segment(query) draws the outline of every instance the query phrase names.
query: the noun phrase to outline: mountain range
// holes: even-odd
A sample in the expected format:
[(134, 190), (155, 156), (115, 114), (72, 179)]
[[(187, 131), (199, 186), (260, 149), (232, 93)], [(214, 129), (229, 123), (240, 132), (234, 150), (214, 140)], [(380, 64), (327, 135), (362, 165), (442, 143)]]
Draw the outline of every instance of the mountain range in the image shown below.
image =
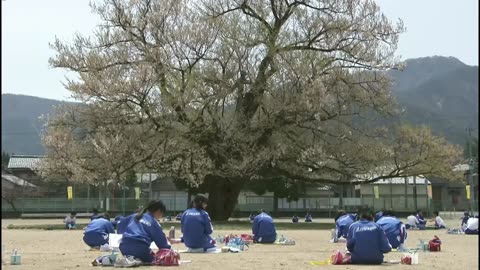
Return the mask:
[[(400, 107), (404, 109), (400, 120), (417, 125), (422, 124), (430, 126), (435, 134), (443, 136), (452, 143), (464, 145), (467, 138), (466, 128), (473, 128), (475, 134), (478, 134), (478, 118), (479, 114), (478, 93), (478, 66), (469, 66), (452, 57), (433, 56), (406, 60), (404, 71), (393, 70), (388, 72), (394, 82), (393, 92)], [(56, 106), (60, 105), (62, 101), (53, 100), (30, 96), (7, 94), (2, 94), (1, 136), (2, 150), (9, 153), (20, 154), (39, 155), (44, 153), (40, 137), (43, 127), (40, 116), (51, 114)]]

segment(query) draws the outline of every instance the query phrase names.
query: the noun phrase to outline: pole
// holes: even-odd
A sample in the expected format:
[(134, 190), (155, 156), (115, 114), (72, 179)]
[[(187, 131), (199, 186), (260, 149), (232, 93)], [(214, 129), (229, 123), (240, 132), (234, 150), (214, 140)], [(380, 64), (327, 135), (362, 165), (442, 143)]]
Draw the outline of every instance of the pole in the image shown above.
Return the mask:
[(473, 177), (473, 172), (474, 166), (472, 154), (472, 139), (471, 132), (473, 129), (469, 127), (467, 130), (468, 130), (468, 141), (469, 161), (469, 175), (470, 195), (470, 205), (471, 213), (472, 217), (474, 215), (475, 207), (474, 198), (475, 198), (474, 194)]
[(125, 192), (126, 188), (124, 185), (123, 190), (123, 196), (122, 211), (124, 217), (125, 215)]
[(404, 177), (404, 204), (405, 210), (406, 210), (410, 209), (408, 207), (408, 178), (406, 177)]
[(393, 210), (393, 181), (390, 177), (390, 209)]
[(87, 213), (89, 212), (88, 208), (89, 210), (90, 202), (90, 183), (87, 183), (87, 202), (86, 207), (87, 207), (86, 211)]
[(427, 212), (428, 210), (427, 214), (429, 215), (431, 211), (430, 210), (429, 200), (428, 193), (428, 179), (426, 178), (424, 178), (425, 184), (425, 188), (426, 202)]
[(417, 199), (417, 187), (416, 176), (413, 176), (413, 182), (414, 186), (413, 188), (414, 202), (414, 206), (416, 212), (418, 210)]
[(150, 171), (149, 176), (149, 201), (153, 200), (152, 199), (152, 174)]

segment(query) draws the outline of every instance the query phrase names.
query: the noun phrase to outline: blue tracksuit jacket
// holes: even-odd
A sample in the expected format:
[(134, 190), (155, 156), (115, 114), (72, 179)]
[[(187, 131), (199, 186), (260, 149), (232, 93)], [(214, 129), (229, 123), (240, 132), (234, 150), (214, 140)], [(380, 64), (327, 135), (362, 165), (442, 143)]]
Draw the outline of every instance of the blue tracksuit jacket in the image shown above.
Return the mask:
[(351, 260), (352, 264), (381, 264), (384, 258), (383, 254), (391, 251), (391, 247), (388, 241), (386, 234), (380, 226), (372, 221), (362, 219), (359, 221), (355, 222), (350, 226), (347, 237), (347, 248), (351, 253)]
[(401, 243), (402, 245), (407, 237), (407, 234), (406, 229), (404, 225), (400, 220), (395, 217), (389, 216), (384, 216), (376, 222), (384, 231), (387, 237), (392, 248), (398, 248)]
[(181, 231), (183, 235), (183, 241), (186, 247), (193, 249), (203, 248), (206, 250), (215, 247), (215, 243), (214, 239), (210, 236), (213, 232), (213, 228), (211, 223), (210, 218), (207, 212), (203, 210), (194, 208), (190, 208), (183, 212), (181, 219)]
[(260, 243), (271, 243), (275, 242), (277, 236), (275, 226), (272, 217), (265, 213), (260, 213), (262, 214), (257, 215), (254, 220), (253, 222), (252, 231), (254, 235), (254, 241)]
[(132, 221), (136, 215), (136, 213), (135, 213), (125, 217), (124, 217), (117, 221), (116, 229), (117, 233), (118, 234), (122, 234), (125, 232), (128, 225), (130, 221)]
[(91, 247), (97, 247), (108, 243), (108, 239), (109, 233), (114, 233), (113, 225), (110, 221), (102, 218), (98, 218), (91, 221), (87, 226), (84, 231), (84, 235), (83, 239), (85, 243)]
[(133, 215), (122, 237), (119, 248), (122, 254), (128, 256), (133, 256), (145, 262), (150, 263), (154, 260), (151, 254), (150, 246), (153, 241), (159, 249), (170, 249), (171, 247), (158, 221), (149, 213), (145, 213), (139, 221), (136, 220)]
[(375, 216), (374, 221), (377, 222), (382, 216), (383, 218), (383, 213), (384, 212), (380, 211), (376, 213)]
[(425, 225), (427, 223), (423, 216), (418, 214), (416, 216), (419, 221), (419, 222), (421, 225)]
[(351, 214), (345, 214), (337, 219), (336, 224), (336, 228), (337, 238), (338, 238), (342, 237), (347, 238), (348, 230), (351, 224), (353, 224), (355, 221), (355, 216)]

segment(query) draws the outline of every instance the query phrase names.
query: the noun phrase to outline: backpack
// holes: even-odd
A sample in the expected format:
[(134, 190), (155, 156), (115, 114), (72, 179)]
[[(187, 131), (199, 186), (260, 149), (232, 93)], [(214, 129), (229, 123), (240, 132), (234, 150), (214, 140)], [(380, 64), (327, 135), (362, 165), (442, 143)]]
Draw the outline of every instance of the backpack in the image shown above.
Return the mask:
[(152, 263), (153, 265), (164, 266), (178, 266), (180, 263), (180, 256), (178, 252), (172, 249), (161, 249), (157, 251), (159, 252), (153, 254), (154, 258)]
[(435, 234), (434, 239), (433, 239), (429, 241), (429, 249), (432, 253), (433, 252), (441, 251), (441, 240)]

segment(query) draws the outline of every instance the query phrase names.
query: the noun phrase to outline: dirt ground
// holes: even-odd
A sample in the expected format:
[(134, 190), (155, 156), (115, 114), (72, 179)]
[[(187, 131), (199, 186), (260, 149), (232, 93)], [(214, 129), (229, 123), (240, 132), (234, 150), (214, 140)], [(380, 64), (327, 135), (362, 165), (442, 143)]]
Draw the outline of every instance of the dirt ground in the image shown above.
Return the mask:
[[(465, 269), (478, 269), (478, 236), (460, 235), (448, 235), (445, 230), (439, 231), (408, 231), (407, 247), (415, 247), (419, 239), (431, 239), (436, 233), (442, 241), (442, 252), (430, 253), (420, 253), (419, 260), (420, 265), (414, 266), (395, 264), (386, 264), (379, 266), (356, 266), (352, 265), (342, 266), (313, 266), (308, 263), (313, 260), (326, 260), (334, 249), (345, 250), (345, 243), (329, 243), (330, 232), (326, 230), (293, 230), (277, 232), (297, 241), (295, 246), (254, 245), (247, 251), (236, 254), (232, 253), (218, 254), (181, 254), (181, 260), (191, 260), (192, 262), (179, 266), (185, 269), (243, 269), (252, 268), (256, 270), (265, 269), (336, 269), (340, 268), (347, 269), (411, 269), (409, 268), (442, 270)], [(3, 229), (7, 224), (46, 224), (46, 222), (41, 223), (37, 220), (16, 220), (2, 220), (2, 243), (7, 251), (4, 259), (8, 265), (1, 265), (6, 269), (63, 269), (92, 269), (90, 263), (94, 258), (103, 253), (96, 251), (86, 251), (86, 246), (82, 240), (82, 230), (66, 231), (56, 230), (52, 231), (38, 230), (13, 230)], [(17, 248), (22, 255), (22, 266), (9, 266), (10, 252), (13, 248)], [(403, 253), (393, 252), (385, 256), (385, 260), (399, 260)], [(215, 231), (214, 235), (229, 233), (249, 233), (242, 231), (230, 232), (222, 231)], [(182, 244), (175, 244), (175, 249), (186, 249)], [(140, 267), (140, 269), (150, 269), (153, 267)]]

